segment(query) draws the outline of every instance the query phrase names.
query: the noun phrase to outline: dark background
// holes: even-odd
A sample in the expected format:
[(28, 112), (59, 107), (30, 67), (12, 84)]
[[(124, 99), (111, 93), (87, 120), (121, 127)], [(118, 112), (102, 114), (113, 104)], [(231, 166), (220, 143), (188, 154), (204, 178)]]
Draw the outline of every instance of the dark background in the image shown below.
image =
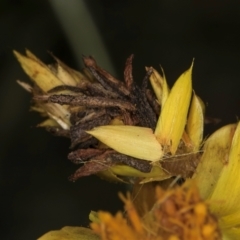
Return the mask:
[(23, 52), (26, 47), (47, 63), (51, 63), (52, 59), (46, 51), (52, 52), (70, 66), (79, 69), (81, 68), (81, 54), (92, 54), (100, 65), (113, 72), (117, 77), (122, 78), (125, 59), (134, 52), (134, 77), (136, 81), (142, 81), (144, 74), (144, 66), (153, 66), (159, 70), (159, 64), (163, 65), (170, 87), (182, 72), (188, 69), (194, 56), (193, 85), (194, 89), (207, 105), (207, 115), (222, 119), (221, 123), (216, 126), (207, 126), (207, 133), (225, 124), (235, 122), (240, 114), (240, 34), (240, 1), (222, 0), (197, 0), (189, 1), (167, 0), (152, 0), (148, 1), (126, 0), (117, 1), (107, 0), (73, 0), (69, 1), (59, 0), (46, 1), (42, 0), (1, 0), (0, 5), (0, 184), (1, 188), (0, 199), (0, 239), (35, 239), (47, 231), (69, 225), (87, 226), (89, 211), (101, 209), (114, 212), (122, 206), (117, 196), (118, 191), (124, 191), (124, 186), (109, 183), (96, 177), (83, 178), (74, 183), (68, 182), (67, 178), (76, 168), (66, 157), (69, 150), (69, 140), (53, 137), (42, 129), (34, 128), (42, 120), (37, 114), (29, 111), (31, 96), (17, 85), (15, 79), (28, 80), (11, 53), (13, 49)]

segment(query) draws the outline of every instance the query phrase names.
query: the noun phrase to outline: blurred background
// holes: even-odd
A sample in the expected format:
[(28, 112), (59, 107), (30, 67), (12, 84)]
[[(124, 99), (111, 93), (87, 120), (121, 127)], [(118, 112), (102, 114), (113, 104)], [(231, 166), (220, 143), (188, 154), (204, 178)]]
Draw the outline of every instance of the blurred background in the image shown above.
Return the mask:
[(123, 206), (117, 196), (117, 191), (124, 191), (125, 186), (108, 183), (96, 177), (83, 178), (74, 183), (68, 181), (68, 176), (76, 170), (76, 166), (68, 162), (69, 143), (67, 139), (53, 137), (42, 129), (34, 128), (42, 120), (37, 114), (29, 111), (31, 96), (16, 84), (17, 79), (28, 81), (28, 77), (24, 74), (12, 53), (13, 49), (22, 52), (27, 48), (48, 64), (53, 61), (47, 52), (50, 51), (71, 67), (81, 70), (81, 54), (94, 56), (100, 65), (122, 80), (125, 59), (133, 52), (135, 56), (133, 73), (135, 81), (142, 81), (145, 71), (143, 66), (163, 67), (170, 86), (182, 72), (189, 68), (194, 57), (193, 84), (194, 89), (207, 105), (207, 115), (222, 120), (218, 125), (207, 125), (206, 135), (223, 125), (237, 121), (240, 115), (240, 33), (240, 1), (224, 0), (196, 0), (188, 1), (168, 0), (132, 1), (92, 0), (85, 1), (81, 0), (1, 0), (0, 5), (0, 185), (0, 239), (35, 239), (50, 230), (69, 225), (87, 226), (89, 210), (108, 210), (114, 213)]

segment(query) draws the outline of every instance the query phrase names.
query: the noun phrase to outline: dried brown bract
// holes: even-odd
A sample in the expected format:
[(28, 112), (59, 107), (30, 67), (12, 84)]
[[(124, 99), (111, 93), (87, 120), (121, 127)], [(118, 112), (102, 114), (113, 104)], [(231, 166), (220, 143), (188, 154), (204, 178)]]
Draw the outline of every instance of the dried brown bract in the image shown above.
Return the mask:
[(80, 177), (96, 173), (108, 169), (111, 165), (122, 164), (127, 165), (143, 172), (150, 172), (152, 167), (149, 162), (124, 155), (108, 149), (101, 149), (97, 140), (86, 132), (96, 127), (111, 124), (111, 122), (117, 119), (121, 124), (148, 127), (154, 129), (157, 121), (159, 105), (150, 89), (147, 88), (149, 77), (152, 73), (152, 69), (148, 70), (146, 75), (143, 80), (141, 89), (133, 80), (132, 71), (132, 64), (133, 54), (127, 60), (124, 72), (124, 81), (119, 81), (106, 71), (99, 67), (96, 62), (92, 57), (82, 57), (87, 70), (92, 74), (93, 81), (83, 81), (75, 86), (67, 85), (60, 85), (48, 90), (47, 95), (38, 91), (34, 95), (34, 100), (38, 103), (42, 104), (46, 102), (69, 106), (71, 114), (70, 118), (71, 126), (69, 130), (63, 130), (58, 127), (48, 127), (48, 130), (56, 135), (68, 137), (71, 139), (71, 148), (76, 149), (69, 154), (68, 158), (75, 163), (80, 163), (85, 164), (69, 179), (74, 180)]
[[(170, 146), (165, 147), (160, 145), (156, 128), (160, 113), (160, 104), (162, 105), (169, 91), (165, 83), (165, 93), (159, 93), (153, 84), (154, 94), (152, 88), (148, 88), (148, 83), (150, 78), (152, 84), (152, 79), (157, 73), (152, 67), (146, 68), (146, 74), (139, 87), (134, 80), (132, 73), (132, 68), (133, 54), (127, 59), (124, 71), (123, 81), (118, 80), (105, 70), (98, 66), (94, 58), (83, 56), (83, 61), (85, 65), (84, 74), (76, 71), (68, 67), (53, 55), (58, 64), (47, 66), (38, 59), (31, 53), (27, 50), (27, 58), (17, 53), (15, 53), (27, 73), (34, 81), (35, 85), (32, 87), (26, 84), (20, 83), (25, 89), (33, 93), (33, 99), (35, 103), (34, 110), (40, 111), (42, 115), (50, 118), (39, 125), (44, 127), (54, 135), (68, 137), (71, 141), (71, 152), (68, 157), (74, 164), (84, 164), (78, 171), (69, 178), (74, 181), (80, 177), (107, 171), (119, 180), (128, 177), (132, 183), (136, 177), (137, 183), (143, 179), (147, 181), (155, 181), (168, 178), (172, 176), (180, 175), (183, 177), (191, 177), (194, 172), (199, 160), (199, 153), (193, 153), (184, 145), (178, 149), (177, 153), (173, 155), (169, 152), (164, 150)], [(146, 133), (156, 144), (151, 143), (151, 150), (147, 155), (151, 156), (151, 160), (119, 151), (107, 144), (101, 142), (94, 135), (87, 132), (105, 125), (126, 125), (144, 127), (149, 129)], [(121, 170), (115, 168), (115, 172), (111, 172), (113, 166), (128, 166), (129, 168)], [(164, 82), (159, 74), (158, 84), (162, 85), (164, 91)], [(142, 145), (142, 149), (146, 147), (145, 140), (145, 135), (143, 135)], [(122, 173), (120, 179), (118, 175), (119, 172)], [(135, 136), (139, 136), (138, 129)], [(153, 154), (154, 150), (158, 154)]]

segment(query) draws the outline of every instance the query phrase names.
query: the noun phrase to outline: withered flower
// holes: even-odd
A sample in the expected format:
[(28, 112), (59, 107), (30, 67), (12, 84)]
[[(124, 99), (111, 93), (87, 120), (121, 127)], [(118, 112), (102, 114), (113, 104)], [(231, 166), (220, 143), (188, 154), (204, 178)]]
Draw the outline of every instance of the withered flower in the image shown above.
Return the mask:
[[(195, 181), (195, 187), (190, 183), (166, 192), (157, 188), (157, 200), (148, 207), (144, 214), (135, 211), (130, 198), (123, 198), (129, 218), (130, 226), (121, 213), (114, 217), (106, 213), (98, 213), (98, 222), (92, 224), (93, 229), (105, 240), (132, 239), (220, 239), (219, 226), (222, 233), (223, 239), (240, 239), (240, 181), (238, 176), (240, 167), (240, 124), (234, 124), (223, 127), (204, 141), (203, 137), (205, 108), (202, 100), (195, 93), (192, 88), (192, 71), (193, 65), (179, 77), (173, 87), (169, 89), (165, 76), (161, 76), (153, 67), (146, 67), (146, 74), (140, 87), (134, 82), (132, 74), (132, 55), (127, 59), (124, 74), (124, 81), (120, 81), (97, 65), (96, 61), (91, 57), (83, 57), (85, 68), (82, 74), (68, 67), (55, 57), (57, 65), (47, 66), (34, 56), (31, 52), (27, 51), (25, 56), (14, 52), (25, 71), (34, 82), (34, 86), (19, 82), (24, 88), (32, 93), (35, 104), (32, 108), (48, 118), (38, 126), (44, 127), (54, 134), (70, 138), (72, 151), (67, 157), (74, 163), (83, 165), (69, 179), (74, 181), (81, 177), (96, 174), (109, 180), (130, 183), (136, 186), (146, 186), (150, 182), (158, 182), (163, 186), (166, 179), (179, 179), (183, 182), (190, 182)], [(153, 193), (152, 189), (149, 196), (145, 197), (146, 203)], [(152, 89), (147, 86), (150, 79)], [(206, 200), (211, 208), (209, 212)], [(211, 215), (215, 214), (218, 221)], [(196, 192), (198, 187), (200, 195)]]
[[(83, 74), (69, 68), (55, 57), (57, 65), (46, 66), (30, 52), (26, 51), (27, 56), (14, 52), (26, 73), (30, 76), (34, 83), (33, 87), (18, 81), (24, 88), (33, 93), (33, 99), (35, 103), (33, 109), (48, 117), (44, 122), (38, 125), (43, 127), (55, 134), (61, 136), (69, 137), (71, 141), (71, 148), (75, 150), (69, 154), (68, 158), (76, 164), (84, 164), (69, 178), (74, 181), (83, 176), (87, 176), (93, 174), (98, 174), (103, 177), (116, 181), (129, 182), (135, 181), (136, 176), (146, 178), (151, 177), (164, 179), (170, 177), (169, 173), (163, 170), (159, 164), (152, 165), (142, 157), (142, 154), (148, 155), (150, 161), (158, 161), (163, 155), (162, 149), (153, 133), (159, 114), (160, 105), (154, 95), (147, 87), (148, 78), (152, 73), (153, 69), (149, 68), (144, 79), (141, 88), (134, 83), (132, 75), (132, 55), (127, 59), (126, 66), (124, 73), (124, 82), (117, 80), (107, 72), (99, 67), (93, 58), (89, 57), (83, 57), (86, 68)], [(108, 136), (109, 141), (115, 141), (111, 137), (117, 136), (118, 146), (126, 151), (139, 152), (139, 154), (128, 154), (110, 147), (93, 137), (94, 133), (91, 130), (104, 125), (115, 126), (124, 126), (124, 131), (122, 132), (123, 142), (121, 145), (121, 137), (118, 133), (109, 135)], [(127, 135), (134, 139), (133, 146), (123, 138)], [(140, 126), (135, 128), (129, 128), (129, 126)], [(138, 150), (134, 150), (134, 146), (138, 146)], [(141, 136), (136, 140), (135, 135)]]

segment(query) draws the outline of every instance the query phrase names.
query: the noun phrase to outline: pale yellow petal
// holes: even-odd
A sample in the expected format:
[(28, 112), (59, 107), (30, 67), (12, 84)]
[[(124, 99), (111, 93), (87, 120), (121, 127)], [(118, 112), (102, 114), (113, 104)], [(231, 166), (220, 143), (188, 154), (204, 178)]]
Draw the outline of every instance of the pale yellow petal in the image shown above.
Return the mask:
[(43, 107), (42, 108), (42, 104), (37, 105), (31, 106), (30, 111), (35, 111), (41, 114), (41, 116), (47, 116), (47, 114)]
[(163, 108), (169, 95), (170, 90), (169, 89), (166, 78), (165, 79), (165, 75), (163, 75), (163, 79), (162, 92), (162, 99), (161, 104), (162, 108)]
[(147, 182), (164, 180), (171, 177), (171, 175), (164, 171), (161, 167), (157, 166), (153, 166), (151, 172), (147, 173), (142, 172), (132, 167), (125, 165), (116, 165), (112, 167), (111, 166), (111, 171), (115, 174), (121, 176), (137, 177), (144, 178), (141, 183), (143, 183)]
[[(62, 79), (63, 76), (63, 82), (68, 85), (75, 85), (83, 81), (87, 81), (91, 80), (92, 82), (92, 78), (91, 74), (89, 77), (89, 72), (87, 76), (87, 74), (82, 74), (82, 73), (75, 70), (69, 67), (59, 59), (55, 56), (52, 53), (52, 56), (56, 61), (58, 64), (58, 70), (63, 72), (61, 73), (60, 74)], [(65, 80), (68, 82), (65, 82), (64, 78), (68, 78)]]
[(155, 134), (158, 140), (162, 146), (170, 150), (172, 154), (175, 154), (180, 140), (182, 136), (186, 124), (186, 120), (189, 106), (192, 92), (192, 71), (193, 63), (188, 71), (183, 73), (178, 79), (171, 90), (169, 95), (163, 107), (156, 127)]
[(50, 103), (46, 103), (41, 105), (44, 110), (45, 110), (49, 117), (56, 121), (62, 128), (67, 130), (69, 129), (71, 125), (70, 120), (70, 113), (67, 109), (62, 106), (58, 104)]
[(87, 228), (81, 227), (72, 227), (66, 226), (68, 227), (64, 227), (60, 230), (51, 231), (38, 238), (38, 240), (100, 240), (100, 237), (93, 233), (93, 231)]
[(49, 69), (48, 67), (38, 62), (41, 60), (38, 61), (32, 58), (26, 57), (27, 56), (22, 55), (16, 51), (13, 51), (16, 57), (20, 63), (23, 69), (28, 76), (45, 92), (46, 92), (54, 87), (58, 86), (63, 84)]
[(37, 56), (33, 54), (30, 50), (26, 49), (26, 56), (31, 59), (36, 61), (37, 62), (41, 65), (45, 67), (47, 67), (45, 63), (43, 63), (40, 59), (36, 57)]
[(230, 150), (228, 162), (224, 166), (221, 172), (221, 175), (218, 181), (211, 197), (210, 198), (211, 201), (220, 201), (219, 204), (212, 204), (211, 207), (212, 211), (219, 216), (229, 215), (236, 211), (240, 210), (240, 179), (239, 175), (240, 171), (240, 123), (238, 123), (236, 130), (233, 137), (232, 144)]
[(101, 178), (105, 180), (107, 180), (111, 182), (114, 182), (119, 183), (117, 182), (124, 183), (129, 183), (127, 182), (120, 178), (122, 177), (118, 176), (114, 173), (113, 172), (110, 167), (109, 169), (108, 169), (104, 171), (98, 172), (96, 175)]
[(233, 135), (236, 128), (236, 124), (232, 124), (223, 127), (215, 132), (209, 137), (205, 143), (203, 150), (204, 152), (200, 162), (193, 177), (196, 181), (199, 188), (200, 194), (203, 199), (205, 199), (209, 197), (213, 191), (218, 180), (221, 174), (221, 171), (224, 165), (227, 162), (232, 140)]
[(65, 70), (67, 69), (62, 68), (64, 67), (58, 64), (57, 68), (57, 72), (56, 74), (59, 79), (66, 85), (71, 86), (76, 86), (77, 84), (77, 83), (74, 79), (69, 73), (69, 72)]
[[(167, 98), (169, 93), (169, 89), (167, 83), (164, 73), (163, 69), (162, 68), (163, 76), (161, 76), (153, 67), (153, 72), (150, 77), (150, 81), (155, 94), (159, 103), (159, 104), (163, 106)], [(151, 68), (148, 67), (145, 67), (147, 71)]]
[(54, 120), (49, 118), (49, 119), (46, 120), (37, 125), (39, 127), (56, 127), (60, 125)]
[(23, 88), (27, 91), (31, 93), (32, 91), (32, 86), (31, 86), (27, 83), (23, 82), (19, 80), (17, 80), (17, 83)]
[(124, 124), (123, 120), (118, 117), (113, 118), (110, 122), (109, 125), (124, 125)]
[(193, 150), (198, 150), (203, 139), (204, 119), (204, 112), (203, 103), (199, 97), (194, 92), (193, 95), (190, 108), (188, 117), (187, 121), (187, 125), (186, 129), (187, 133), (190, 138), (193, 145)]
[[(153, 71), (149, 79), (150, 79), (150, 82), (154, 92), (160, 104), (161, 104), (162, 98), (162, 92), (163, 78), (153, 67), (152, 69)], [(147, 71), (151, 69), (149, 67), (145, 67), (145, 68)]]
[(135, 126), (107, 125), (109, 126), (105, 126), (97, 127), (92, 130), (87, 132), (98, 139), (105, 144), (115, 150), (123, 154), (131, 156), (137, 158), (150, 161), (155, 161), (160, 160), (163, 155), (162, 149), (155, 136), (150, 128), (139, 127)]

